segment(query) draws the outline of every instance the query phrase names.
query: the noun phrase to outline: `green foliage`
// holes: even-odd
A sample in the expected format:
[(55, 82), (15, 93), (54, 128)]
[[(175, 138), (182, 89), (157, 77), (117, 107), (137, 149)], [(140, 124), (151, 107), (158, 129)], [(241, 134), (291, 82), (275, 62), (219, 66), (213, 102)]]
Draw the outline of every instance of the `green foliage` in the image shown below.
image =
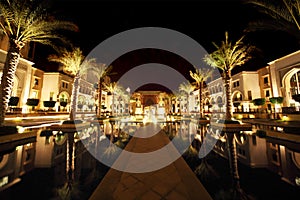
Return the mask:
[(252, 99), (252, 103), (257, 106), (261, 106), (265, 104), (266, 103), (266, 99), (264, 98), (258, 98), (253, 100)]
[(269, 98), (269, 99), (272, 104), (279, 104), (283, 103), (284, 98), (282, 97), (273, 97)]

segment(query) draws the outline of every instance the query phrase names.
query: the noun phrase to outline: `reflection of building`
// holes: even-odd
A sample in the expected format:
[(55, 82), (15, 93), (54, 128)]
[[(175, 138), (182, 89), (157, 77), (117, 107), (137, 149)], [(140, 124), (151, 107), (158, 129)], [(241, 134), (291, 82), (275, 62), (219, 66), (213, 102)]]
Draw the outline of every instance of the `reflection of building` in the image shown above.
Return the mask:
[(36, 153), (35, 146), (35, 142), (19, 146), (16, 148), (11, 152), (9, 152), (5, 153), (1, 152), (0, 157), (0, 192), (8, 188), (17, 183), (21, 180), (20, 177), (21, 176), (25, 174), (34, 169), (35, 153)]
[(300, 151), (299, 144), (291, 142), (286, 141), (282, 141), (270, 138), (266, 138), (267, 151), (268, 161), (269, 161), (268, 165), (268, 169), (281, 176), (283, 180), (293, 185), (296, 185), (297, 178), (298, 180), (300, 176)]
[[(266, 151), (266, 140), (253, 135), (242, 134), (236, 137), (237, 141), (236, 148), (238, 159), (240, 162), (248, 166), (253, 167), (267, 167), (268, 165), (268, 161)], [(214, 150), (216, 152), (223, 157), (228, 158), (228, 153), (225, 141), (218, 140), (217, 144), (215, 145)]]

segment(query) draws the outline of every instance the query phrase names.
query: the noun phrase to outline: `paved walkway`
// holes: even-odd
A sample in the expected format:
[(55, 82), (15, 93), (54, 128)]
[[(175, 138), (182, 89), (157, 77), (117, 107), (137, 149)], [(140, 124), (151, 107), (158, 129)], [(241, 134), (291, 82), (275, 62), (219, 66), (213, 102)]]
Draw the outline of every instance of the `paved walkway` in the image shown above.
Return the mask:
[[(161, 199), (166, 200), (210, 200), (212, 199), (206, 190), (181, 156), (176, 161), (161, 169), (143, 173), (131, 173), (119, 171), (111, 168), (107, 173), (94, 192), (91, 196), (89, 200), (96, 200), (100, 199), (111, 200), (115, 199), (118, 200), (157, 200)], [(133, 137), (125, 148), (128, 151), (138, 153), (148, 153), (160, 149), (170, 143), (169, 138), (161, 131), (153, 136), (146, 138), (141, 138)], [(143, 167), (149, 167), (152, 163), (154, 167), (158, 164), (155, 162), (137, 162), (137, 159), (129, 156), (124, 156), (122, 152), (115, 163), (121, 160), (121, 162), (127, 161), (126, 164), (131, 169), (133, 164), (138, 169), (143, 169)], [(168, 149), (168, 153), (161, 153), (159, 160), (164, 159), (168, 160), (168, 156), (174, 156), (175, 147), (172, 145)]]

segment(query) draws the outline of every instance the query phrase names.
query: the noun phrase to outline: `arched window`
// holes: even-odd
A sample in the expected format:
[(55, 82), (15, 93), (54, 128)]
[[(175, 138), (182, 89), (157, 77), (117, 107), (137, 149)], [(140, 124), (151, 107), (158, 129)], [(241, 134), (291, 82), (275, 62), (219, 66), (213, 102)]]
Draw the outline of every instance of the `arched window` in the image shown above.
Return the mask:
[(290, 82), (290, 87), (291, 95), (300, 94), (300, 82), (299, 84), (300, 78), (300, 71), (297, 72), (291, 77)]

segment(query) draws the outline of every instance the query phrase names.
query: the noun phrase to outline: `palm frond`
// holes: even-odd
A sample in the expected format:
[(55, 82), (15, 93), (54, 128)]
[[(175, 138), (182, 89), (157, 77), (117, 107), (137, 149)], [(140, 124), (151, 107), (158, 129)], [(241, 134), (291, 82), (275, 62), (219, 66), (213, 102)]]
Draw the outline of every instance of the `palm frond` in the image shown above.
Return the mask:
[(64, 71), (69, 74), (75, 76), (75, 75), (79, 75), (80, 70), (84, 71), (83, 70), (90, 64), (88, 63), (92, 61), (91, 60), (83, 62), (84, 61), (84, 57), (82, 51), (81, 52), (80, 48), (74, 48), (73, 51), (69, 51), (65, 49), (62, 49), (59, 55), (50, 55), (48, 58), (49, 61), (60, 63), (63, 67), (63, 71)]
[[(273, 23), (275, 24), (279, 23), (286, 24), (293, 24), (294, 27), (295, 25), (298, 31), (300, 30), (300, 0), (286, 0), (276, 1), (256, 0), (246, 0), (245, 3), (253, 5), (256, 8), (262, 13), (266, 14), (268, 16), (273, 19)], [(274, 19), (275, 21), (277, 23), (274, 23)], [(277, 29), (275, 26), (275, 30)], [(269, 28), (269, 25), (268, 27), (265, 28)]]
[(230, 71), (237, 66), (240, 66), (244, 64), (250, 59), (252, 58), (251, 53), (255, 48), (255, 47), (251, 45), (247, 45), (243, 43), (244, 36), (243, 36), (234, 43), (230, 42), (228, 38), (228, 34), (229, 33), (225, 32), (225, 40), (221, 42), (221, 45), (214, 45), (218, 47), (215, 51), (210, 54), (204, 56), (203, 60), (209, 65), (213, 67), (221, 69), (223, 71)]
[(30, 0), (32, 1), (25, 0), (21, 2), (18, 0), (10, 0), (5, 1), (0, 1), (0, 16), (2, 19), (0, 23), (0, 28), (9, 38), (23, 43), (27, 43), (32, 41), (39, 42), (43, 44), (47, 44), (52, 39), (60, 39), (65, 40), (65, 38), (59, 36), (57, 31), (60, 30), (77, 31), (78, 29), (77, 25), (71, 22), (67, 21), (60, 20), (56, 20), (52, 17), (48, 15), (47, 11), (38, 1)]
[(188, 94), (189, 94), (195, 90), (195, 86), (191, 84), (188, 82), (184, 82), (179, 85), (179, 90), (184, 92)]
[(190, 75), (198, 84), (202, 82), (204, 82), (209, 78), (212, 76), (213, 72), (213, 70), (208, 68), (198, 68), (200, 69), (196, 69), (195, 72), (190, 71)]

